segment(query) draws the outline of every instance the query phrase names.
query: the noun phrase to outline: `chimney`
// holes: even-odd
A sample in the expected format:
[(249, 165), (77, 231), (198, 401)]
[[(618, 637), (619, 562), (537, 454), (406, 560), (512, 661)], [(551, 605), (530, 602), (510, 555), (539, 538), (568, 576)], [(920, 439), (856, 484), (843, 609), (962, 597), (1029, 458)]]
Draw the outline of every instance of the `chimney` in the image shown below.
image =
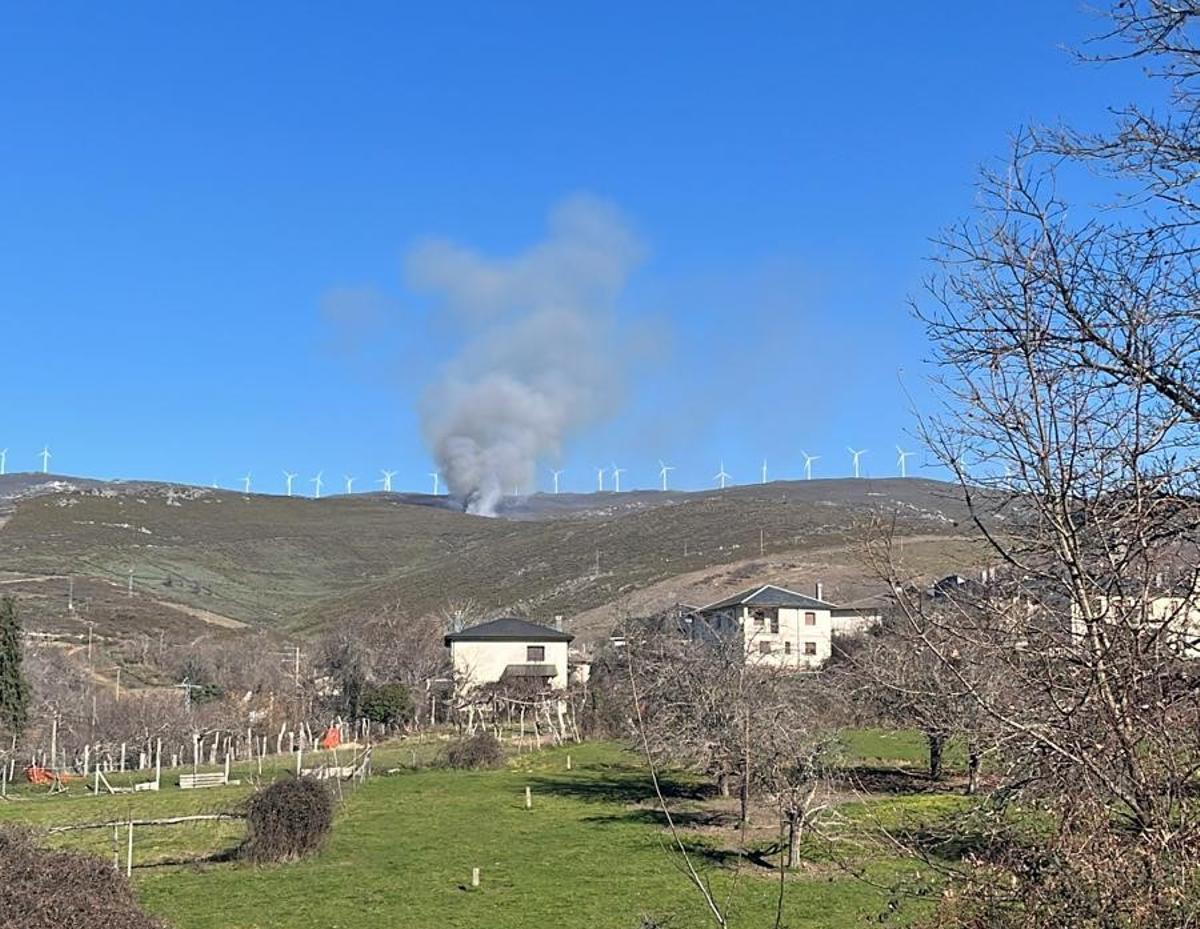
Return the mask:
[(554, 618), (554, 628), (558, 631), (562, 631), (563, 625), (563, 618), (561, 614), (556, 614)]
[(823, 592), (823, 586), (822, 582), (818, 581), (815, 584), (815, 598), (819, 601), (824, 601)]

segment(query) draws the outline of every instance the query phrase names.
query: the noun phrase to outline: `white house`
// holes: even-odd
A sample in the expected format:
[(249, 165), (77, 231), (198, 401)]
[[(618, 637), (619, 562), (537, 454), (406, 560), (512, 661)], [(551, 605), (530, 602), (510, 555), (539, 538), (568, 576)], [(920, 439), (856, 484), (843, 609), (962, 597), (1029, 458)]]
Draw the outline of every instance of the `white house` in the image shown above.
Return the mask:
[(779, 668), (808, 669), (818, 667), (830, 657), (834, 635), (861, 631), (870, 625), (871, 618), (857, 610), (840, 608), (822, 599), (821, 585), (817, 583), (813, 597), (774, 585), (759, 586), (700, 608), (695, 615), (711, 635), (742, 637), (747, 654), (759, 664)]
[[(1124, 585), (1130, 592), (1124, 595), (1096, 596), (1091, 603), (1091, 614), (1096, 624), (1121, 634), (1140, 628), (1144, 630), (1148, 646), (1152, 640), (1162, 649), (1182, 658), (1200, 659), (1200, 583), (1190, 580), (1164, 583), (1159, 575), (1152, 584), (1131, 580)], [(1088, 624), (1078, 602), (1071, 606), (1072, 631), (1081, 638), (1087, 634)]]
[(444, 643), (450, 648), (452, 665), (461, 690), (468, 690), (483, 685), (524, 680), (554, 689), (565, 689), (568, 683), (568, 646), (574, 637), (560, 629), (513, 617), (503, 617), (479, 624), (445, 636)]

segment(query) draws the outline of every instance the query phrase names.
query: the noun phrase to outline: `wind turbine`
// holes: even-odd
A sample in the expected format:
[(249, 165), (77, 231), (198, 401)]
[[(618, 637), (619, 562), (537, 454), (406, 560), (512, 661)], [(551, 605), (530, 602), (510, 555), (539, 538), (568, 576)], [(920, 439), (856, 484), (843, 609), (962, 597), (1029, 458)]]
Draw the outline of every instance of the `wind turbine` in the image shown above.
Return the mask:
[(243, 478), (244, 489), (244, 493), (249, 494), (251, 486), (251, 474), (248, 472)]
[(440, 474), (437, 470), (428, 474), (432, 477), (433, 491), (433, 495), (435, 496), (439, 495), (439, 486)]
[(668, 476), (669, 472), (675, 470), (675, 466), (667, 466), (660, 458), (660, 474), (662, 485), (662, 491), (668, 491)]
[(768, 460), (764, 459), (762, 464), (761, 475), (761, 483), (765, 485), (768, 481), (768, 472), (767, 461)]
[(614, 492), (620, 493), (620, 475), (628, 469), (620, 468), (614, 464), (611, 470), (614, 478)]
[(906, 459), (916, 453), (911, 452), (907, 452), (897, 445), (898, 459), (898, 464), (900, 472), (900, 476), (903, 478), (907, 478)]
[(6, 464), (7, 448), (0, 450), (0, 477), (6, 473)]
[(349, 475), (344, 476), (346, 490), (344, 492), (348, 495), (353, 493), (353, 485), (355, 478)]
[(801, 449), (801, 454), (805, 461), (804, 467), (805, 471), (805, 480), (812, 480), (812, 463), (817, 460), (819, 460), (821, 456), (810, 455), (802, 450)]
[(295, 473), (284, 470), (283, 472), (286, 483), (286, 495), (290, 497), (293, 495), (293, 484), (294, 480), (298, 475)]
[(322, 479), (323, 475), (323, 471), (319, 471), (318, 473), (311, 481), (315, 486), (315, 497), (319, 499), (321, 496), (321, 490), (323, 483)]
[(857, 450), (847, 447), (853, 458), (854, 475), (855, 479), (860, 477), (860, 457), (868, 451), (867, 449)]
[(720, 489), (726, 489), (727, 481), (732, 477), (725, 471), (723, 462), (721, 460), (719, 472), (713, 478), (718, 481)]
[(602, 492), (604, 488), (603, 485), (603, 479), (606, 469), (599, 467), (596, 468), (597, 480), (597, 491)]
[(380, 483), (382, 483), (385, 492), (392, 492), (392, 478), (399, 472), (383, 470), (382, 473), (383, 477)]
[(42, 469), (43, 473), (48, 473), (48, 461), (52, 456), (48, 449), (48, 446), (45, 446), (39, 456), (42, 460)]
[(556, 470), (552, 469), (553, 483), (553, 492), (556, 496), (559, 492), (559, 478), (565, 469), (560, 469)]

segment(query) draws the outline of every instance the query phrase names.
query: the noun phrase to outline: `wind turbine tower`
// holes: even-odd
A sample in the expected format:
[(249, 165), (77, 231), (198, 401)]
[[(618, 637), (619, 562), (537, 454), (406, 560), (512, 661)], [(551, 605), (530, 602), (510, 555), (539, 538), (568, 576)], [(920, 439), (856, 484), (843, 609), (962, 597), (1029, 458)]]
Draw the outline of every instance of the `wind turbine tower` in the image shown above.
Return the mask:
[(439, 495), (439, 488), (440, 474), (437, 470), (428, 474), (432, 479), (433, 493), (434, 497)]
[(7, 448), (0, 450), (0, 477), (6, 473), (6, 464)]
[(286, 483), (286, 495), (290, 497), (293, 495), (293, 484), (294, 480), (298, 475), (295, 473), (284, 470), (283, 472)]
[(598, 467), (596, 468), (597, 480), (597, 492), (602, 492), (604, 489), (603, 480), (606, 469)]
[(323, 483), (323, 471), (319, 471), (317, 475), (311, 480), (315, 487), (315, 498), (319, 499), (321, 496), (321, 491)]
[(48, 473), (48, 464), (49, 460), (52, 456), (48, 449), (48, 446), (45, 446), (39, 456), (42, 460), (42, 469), (43, 473)]
[(614, 492), (620, 493), (620, 476), (628, 469), (620, 468), (614, 464), (611, 470), (614, 478)]
[(383, 486), (384, 491), (390, 493), (392, 490), (392, 478), (399, 472), (383, 470), (381, 472), (383, 476), (380, 482)]
[(725, 470), (723, 462), (721, 460), (719, 472), (715, 475), (714, 479), (719, 482), (719, 488), (723, 490), (726, 489), (727, 483), (731, 477)]
[(251, 475), (252, 474), (248, 473), (243, 477), (244, 491), (245, 494), (249, 494), (251, 487)]
[(764, 459), (762, 464), (761, 475), (761, 483), (765, 485), (768, 481), (768, 470), (767, 461), (768, 460)]
[(559, 478), (565, 469), (552, 470), (553, 482), (553, 492), (556, 496), (559, 492)]
[(348, 496), (353, 493), (353, 485), (355, 478), (349, 475), (344, 475), (345, 485), (345, 492)]
[(802, 450), (801, 449), (801, 454), (805, 461), (804, 467), (805, 471), (805, 480), (812, 480), (812, 463), (817, 460), (819, 460), (821, 456), (810, 455)]
[(854, 477), (859, 479), (860, 475), (860, 457), (865, 454), (869, 450), (856, 450), (847, 446), (847, 450), (851, 453), (853, 459)]
[(898, 465), (901, 478), (907, 478), (906, 459), (914, 454), (913, 452), (907, 452), (899, 446), (896, 446), (898, 454)]
[(660, 467), (661, 488), (664, 492), (668, 490), (668, 478), (669, 472), (675, 470), (675, 466), (668, 466), (661, 460), (659, 461)]

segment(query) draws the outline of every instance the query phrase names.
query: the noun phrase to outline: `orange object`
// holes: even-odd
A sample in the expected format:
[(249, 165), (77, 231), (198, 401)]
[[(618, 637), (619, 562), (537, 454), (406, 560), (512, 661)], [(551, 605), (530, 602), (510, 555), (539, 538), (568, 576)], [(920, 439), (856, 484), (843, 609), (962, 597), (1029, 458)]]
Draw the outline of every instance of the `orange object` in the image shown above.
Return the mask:
[(25, 777), (29, 783), (46, 786), (56, 783), (67, 783), (77, 779), (75, 775), (64, 773), (57, 774), (53, 771), (40, 765), (32, 764), (25, 769)]
[(323, 749), (333, 749), (338, 747), (341, 743), (342, 739), (340, 729), (336, 727), (329, 727), (322, 738), (321, 744)]
[(49, 785), (53, 783), (55, 779), (53, 773), (40, 765), (32, 764), (25, 769), (25, 776), (28, 782), (37, 785)]

